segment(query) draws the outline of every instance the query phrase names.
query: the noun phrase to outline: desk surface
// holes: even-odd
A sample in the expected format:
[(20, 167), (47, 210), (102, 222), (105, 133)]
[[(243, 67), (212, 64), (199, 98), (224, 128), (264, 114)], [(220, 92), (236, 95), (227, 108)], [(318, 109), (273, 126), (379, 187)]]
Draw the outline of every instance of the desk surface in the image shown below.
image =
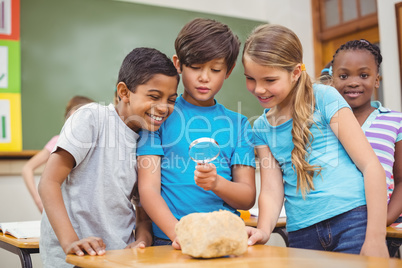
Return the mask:
[[(250, 216), (248, 219), (244, 219), (246, 226), (257, 227), (258, 217), (254, 216)], [(286, 226), (286, 217), (282, 217), (278, 218), (278, 221), (276, 225), (277, 228), (282, 228)]]
[(143, 249), (128, 249), (107, 251), (104, 256), (86, 256), (67, 255), (66, 262), (85, 268), (98, 267), (100, 268), (148, 267), (225, 267), (235, 268), (242, 267), (251, 267), (255, 268), (268, 266), (277, 268), (288, 267), (308, 268), (323, 267), (330, 268), (334, 267), (339, 268), (373, 267), (377, 268), (390, 267), (402, 267), (402, 261), (397, 259), (366, 257), (356, 255), (319, 251), (259, 245), (249, 247), (246, 253), (238, 257), (230, 257), (210, 259), (195, 259), (187, 255), (182, 254), (180, 250), (175, 250), (170, 246), (162, 246), (150, 247)]
[(386, 230), (387, 232), (387, 237), (396, 238), (402, 239), (402, 229), (400, 228), (395, 228), (391, 226), (388, 226)]
[(0, 234), (0, 241), (2, 241), (17, 247), (20, 248), (28, 249), (33, 248), (39, 248), (39, 238), (25, 238), (27, 239), (22, 238), (18, 239), (14, 237), (7, 234), (5, 236), (1, 231)]

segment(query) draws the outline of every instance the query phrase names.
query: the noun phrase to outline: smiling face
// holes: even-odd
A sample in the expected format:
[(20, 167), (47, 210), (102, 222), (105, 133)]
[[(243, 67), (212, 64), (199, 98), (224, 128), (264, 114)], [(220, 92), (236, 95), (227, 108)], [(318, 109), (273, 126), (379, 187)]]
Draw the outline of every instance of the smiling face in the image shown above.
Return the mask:
[(172, 113), (177, 96), (177, 86), (178, 82), (176, 76), (169, 76), (161, 74), (155, 74), (149, 81), (144, 84), (138, 85), (134, 93), (129, 91), (124, 83), (120, 82), (117, 87), (117, 90), (121, 100), (116, 107), (116, 109), (120, 116), (124, 116), (124, 120), (128, 127), (137, 132), (141, 129), (146, 129), (150, 131), (156, 131), (171, 113)]
[(369, 108), (371, 107), (371, 97), (375, 89), (379, 87), (379, 79), (378, 68), (374, 56), (369, 51), (363, 50), (345, 50), (339, 52), (334, 59), (333, 66), (333, 80), (334, 86), (346, 100), (352, 109)]
[(224, 59), (215, 59), (202, 64), (193, 64), (189, 66), (181, 65), (177, 56), (173, 56), (173, 61), (179, 74), (181, 74), (184, 88), (183, 98), (191, 104), (199, 106), (212, 106), (215, 104), (214, 97), (222, 87), (224, 80), (229, 77), (230, 73), (227, 70), (227, 66)]
[(255, 62), (246, 54), (243, 57), (244, 72), (246, 77), (246, 86), (249, 92), (256, 96), (263, 108), (272, 108), (276, 106), (284, 108), (289, 106), (291, 99), (291, 91), (300, 74), (290, 73), (284, 69), (261, 65)]

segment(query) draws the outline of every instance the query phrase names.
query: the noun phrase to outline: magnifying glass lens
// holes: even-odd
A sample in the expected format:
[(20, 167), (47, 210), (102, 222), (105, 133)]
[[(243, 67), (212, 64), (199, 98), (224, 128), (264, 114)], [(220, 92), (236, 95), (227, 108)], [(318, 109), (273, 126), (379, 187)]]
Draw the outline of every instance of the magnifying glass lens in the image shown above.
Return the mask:
[(189, 147), (189, 155), (194, 162), (199, 163), (206, 163), (210, 162), (214, 160), (219, 156), (220, 150), (218, 143), (213, 139), (211, 138), (199, 138), (192, 142)]

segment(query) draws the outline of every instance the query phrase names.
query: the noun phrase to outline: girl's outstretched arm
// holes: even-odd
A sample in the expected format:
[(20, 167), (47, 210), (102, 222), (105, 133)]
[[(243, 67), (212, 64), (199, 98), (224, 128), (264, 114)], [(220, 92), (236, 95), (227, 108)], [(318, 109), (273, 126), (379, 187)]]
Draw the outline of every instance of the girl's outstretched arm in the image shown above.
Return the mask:
[(330, 124), (332, 130), (338, 138), (355, 164), (362, 173), (364, 177), (364, 182), (368, 216), (367, 223), (366, 238), (361, 250), (362, 255), (382, 257), (389, 257), (385, 242), (386, 230), (387, 209), (386, 186), (386, 181), (385, 172), (355, 117), (349, 108), (341, 108), (332, 118)]
[(257, 229), (252, 229), (248, 228), (249, 239), (247, 244), (252, 245), (256, 243), (265, 244), (269, 239), (272, 232), (275, 227), (283, 205), (284, 197), (284, 189), (282, 173), (278, 163), (273, 156), (268, 146), (257, 146), (256, 149), (259, 161), (261, 181), (261, 188), (258, 200), (259, 213), (258, 220)]
[(31, 158), (28, 161), (24, 166), (22, 170), (22, 176), (27, 187), (30, 193), (33, 198), (36, 205), (41, 213), (42, 213), (43, 209), (43, 205), (37, 189), (37, 186), (35, 181), (34, 172), (36, 169), (46, 163), (49, 158), (50, 154), (50, 152), (46, 149), (42, 149), (41, 151), (36, 154)]
[(394, 184), (394, 189), (388, 205), (387, 221), (387, 225), (393, 224), (402, 212), (402, 141), (400, 141), (395, 144), (395, 152), (394, 157), (395, 159), (393, 168)]

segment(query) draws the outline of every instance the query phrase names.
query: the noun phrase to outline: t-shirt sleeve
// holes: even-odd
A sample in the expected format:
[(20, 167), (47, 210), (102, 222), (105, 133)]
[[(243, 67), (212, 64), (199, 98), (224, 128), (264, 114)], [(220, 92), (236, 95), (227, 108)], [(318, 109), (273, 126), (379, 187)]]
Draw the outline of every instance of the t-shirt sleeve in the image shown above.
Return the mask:
[(137, 149), (137, 156), (146, 155), (159, 155), (163, 156), (164, 154), (161, 141), (161, 131), (160, 129), (154, 132), (145, 130), (141, 130), (139, 134), (140, 136)]
[(328, 86), (315, 84), (314, 86), (315, 92), (315, 96), (316, 106), (323, 116), (328, 124), (329, 124), (332, 118), (335, 114), (337, 112), (341, 109), (346, 107), (350, 109), (350, 107), (346, 101), (334, 87)]
[(243, 165), (255, 167), (255, 157), (254, 148), (253, 135), (251, 127), (246, 117), (242, 117), (241, 123), (241, 127), (239, 129), (237, 138), (237, 142), (231, 161), (231, 165)]
[(60, 135), (55, 135), (57, 136), (52, 137), (50, 141), (44, 146), (44, 150), (45, 149), (50, 152), (52, 152), (58, 140), (59, 136)]
[(57, 142), (55, 147), (52, 152), (56, 151), (58, 147), (65, 150), (71, 154), (74, 158), (77, 166), (81, 163), (96, 142), (98, 138), (99, 120), (99, 109), (85, 108), (83, 109), (79, 109), (68, 118), (63, 127), (59, 138)]
[(402, 140), (402, 117), (399, 125), (399, 128), (397, 134), (396, 141), (394, 142), (398, 142)]
[(261, 119), (261, 117), (255, 121), (253, 128), (253, 138), (254, 146), (267, 145), (267, 142), (265, 142), (263, 133), (265, 128), (264, 129), (262, 117)]

